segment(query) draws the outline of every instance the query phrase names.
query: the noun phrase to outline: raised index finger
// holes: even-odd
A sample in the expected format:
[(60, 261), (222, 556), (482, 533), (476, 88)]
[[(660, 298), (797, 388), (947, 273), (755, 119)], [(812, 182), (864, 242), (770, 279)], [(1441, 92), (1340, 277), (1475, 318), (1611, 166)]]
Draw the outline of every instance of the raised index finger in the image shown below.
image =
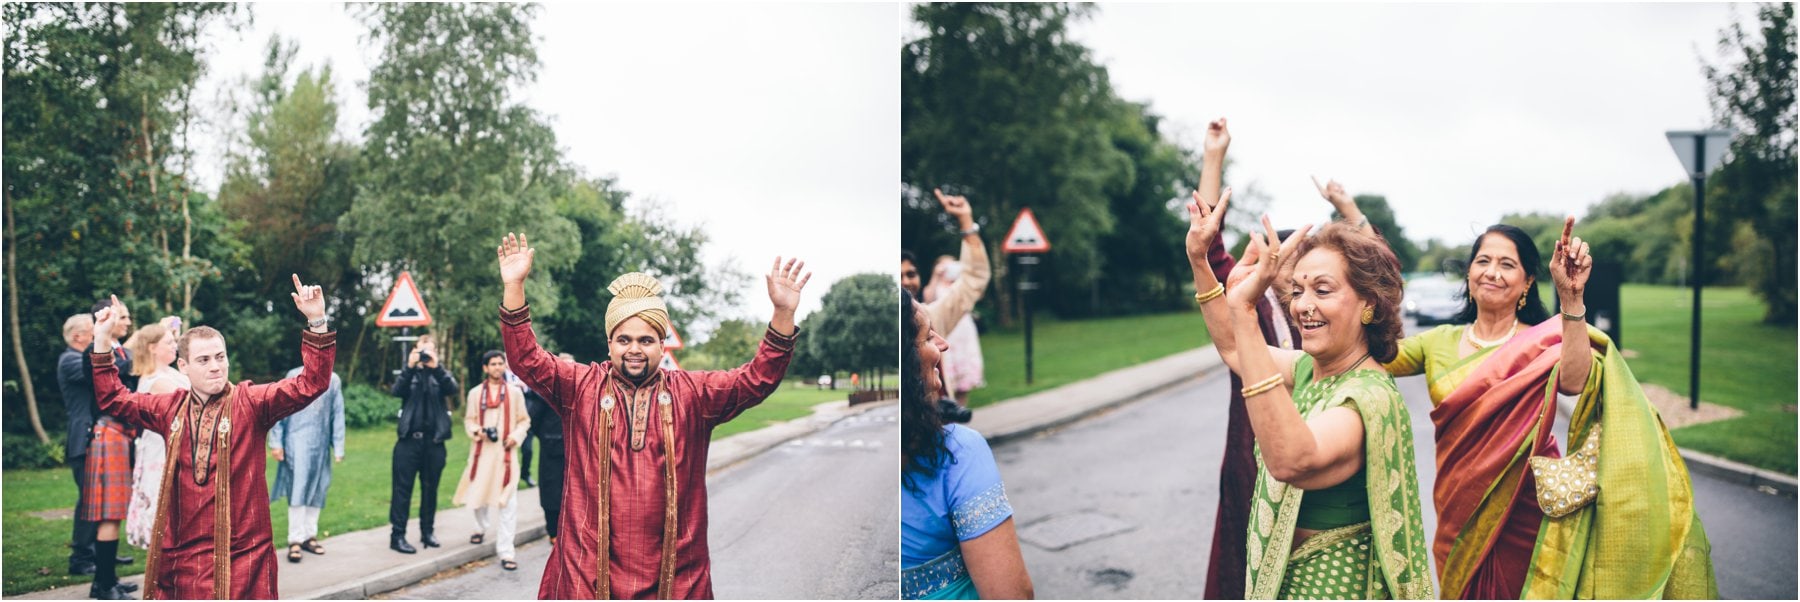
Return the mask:
[(296, 293), (303, 293), (305, 289), (300, 279), (298, 277), (296, 272), (291, 274)]
[(1561, 235), (1560, 240), (1563, 245), (1566, 246), (1572, 235), (1572, 227), (1575, 219), (1572, 215), (1565, 218), (1565, 223)]

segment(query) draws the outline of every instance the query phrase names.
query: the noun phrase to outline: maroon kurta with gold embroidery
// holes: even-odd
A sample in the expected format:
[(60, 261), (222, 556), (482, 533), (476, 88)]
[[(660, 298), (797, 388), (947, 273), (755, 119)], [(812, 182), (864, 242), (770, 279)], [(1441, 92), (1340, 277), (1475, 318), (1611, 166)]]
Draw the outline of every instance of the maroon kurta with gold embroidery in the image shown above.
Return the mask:
[[(98, 406), (106, 413), (164, 435), (170, 443), (165, 471), (173, 471), (159, 511), (163, 531), (153, 536), (161, 551), (154, 583), (146, 583), (145, 599), (277, 599), (277, 574), (270, 522), (264, 449), (267, 432), (277, 421), (302, 409), (328, 388), (335, 355), (335, 333), (302, 333), (303, 370), (298, 376), (268, 384), (237, 383), (212, 402), (226, 404), (209, 427), (196, 429), (203, 412), (183, 410), (190, 393), (185, 389), (157, 396), (124, 390), (110, 355), (93, 355), (93, 379)], [(229, 479), (229, 592), (215, 592), (215, 502), (220, 478)], [(229, 456), (200, 456), (209, 473), (203, 484), (196, 482), (195, 446), (215, 434), (229, 438)], [(179, 439), (169, 433), (178, 421), (183, 423)], [(222, 459), (227, 463), (229, 474), (216, 474)], [(230, 421), (222, 433), (215, 425), (226, 420)]]
[[(794, 338), (768, 333), (752, 362), (729, 371), (663, 371), (639, 393), (614, 374), (609, 363), (581, 364), (556, 359), (538, 345), (525, 307), (516, 312), (501, 311), (501, 328), (508, 365), (533, 391), (539, 392), (563, 420), (566, 468), (559, 537), (540, 585), (540, 599), (592, 599), (600, 590), (599, 550), (608, 550), (607, 589), (610, 597), (625, 599), (675, 598), (698, 599), (712, 598), (707, 531), (706, 463), (712, 429), (766, 399), (778, 386), (792, 357)], [(664, 412), (669, 413), (674, 463), (677, 526), (671, 592), (658, 596), (659, 574), (663, 559), (667, 493)], [(646, 399), (642, 429), (633, 429), (632, 397)], [(600, 522), (601, 487), (606, 487), (607, 521)], [(657, 397), (666, 390), (670, 404), (659, 403)], [(599, 538), (603, 528), (611, 535), (605, 543)], [(640, 430), (638, 445), (633, 444), (633, 430)], [(610, 412), (601, 406), (611, 396)]]

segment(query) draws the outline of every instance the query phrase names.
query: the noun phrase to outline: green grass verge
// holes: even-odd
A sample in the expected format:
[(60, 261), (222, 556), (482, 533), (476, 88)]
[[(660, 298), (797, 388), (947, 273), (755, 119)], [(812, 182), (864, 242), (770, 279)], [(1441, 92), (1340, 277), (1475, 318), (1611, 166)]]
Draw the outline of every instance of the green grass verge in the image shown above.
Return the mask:
[[(4, 506), (0, 510), (0, 528), (5, 534), (0, 556), (4, 563), (0, 595), (8, 596), (90, 582), (91, 577), (71, 577), (66, 574), (69, 535), (73, 524), (69, 514), (77, 494), (68, 468), (44, 470), (7, 470), (0, 477)], [(346, 438), (346, 460), (334, 467), (327, 508), (320, 517), (321, 537), (387, 525), (391, 480), (391, 461), (395, 435), (392, 426), (350, 431)], [(789, 382), (763, 403), (715, 430), (714, 440), (810, 414), (812, 405), (847, 398), (848, 389), (819, 391)], [(438, 492), (438, 512), (458, 511), (451, 503), (460, 470), (465, 469), (470, 441), (458, 435), (446, 443), (446, 467)], [(272, 532), (277, 543), (285, 542), (287, 523), (286, 499), (271, 506)], [(121, 552), (138, 558), (133, 564), (119, 567), (121, 576), (142, 574), (146, 560), (144, 551), (121, 543)], [(417, 490), (409, 504), (410, 514), (416, 519), (419, 494)], [(33, 513), (62, 510), (60, 518), (43, 518)], [(266, 474), (271, 484), (274, 480), (275, 465), (272, 461)], [(408, 537), (416, 543), (418, 533), (410, 532)]]
[(1023, 330), (992, 332), (981, 336), (986, 386), (971, 392), (970, 406), (977, 407), (1089, 378), (1110, 371), (1135, 365), (1210, 344), (1202, 315), (1194, 311), (1077, 321), (1035, 320), (1033, 336), (1034, 357), (1033, 382), (1025, 383)]
[[(1796, 329), (1789, 327), (1773, 327), (1760, 322), (1765, 309), (1746, 288), (1708, 288), (1702, 293), (1701, 394), (1702, 400), (1742, 410), (1742, 417), (1676, 429), (1671, 433), (1679, 446), (1792, 475), (1796, 470)], [(1622, 291), (1625, 347), (1638, 355), (1628, 362), (1640, 382), (1654, 383), (1686, 396), (1689, 391), (1689, 359), (1692, 289), (1660, 286), (1626, 285)]]

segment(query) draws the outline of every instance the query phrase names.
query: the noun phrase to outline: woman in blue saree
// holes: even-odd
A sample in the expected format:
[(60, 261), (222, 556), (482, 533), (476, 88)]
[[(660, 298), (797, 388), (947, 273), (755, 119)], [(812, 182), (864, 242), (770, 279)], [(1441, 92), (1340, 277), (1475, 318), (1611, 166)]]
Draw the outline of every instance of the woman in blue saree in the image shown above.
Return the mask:
[(940, 368), (947, 343), (929, 325), (922, 308), (903, 292), (901, 298), (904, 342), (902, 364), (902, 452), (903, 456), (902, 537), (902, 598), (907, 599), (1032, 599), (1032, 586), (1022, 558), (1010, 506), (992, 452), (980, 434), (959, 424), (945, 424), (939, 414), (937, 400), (948, 396)]

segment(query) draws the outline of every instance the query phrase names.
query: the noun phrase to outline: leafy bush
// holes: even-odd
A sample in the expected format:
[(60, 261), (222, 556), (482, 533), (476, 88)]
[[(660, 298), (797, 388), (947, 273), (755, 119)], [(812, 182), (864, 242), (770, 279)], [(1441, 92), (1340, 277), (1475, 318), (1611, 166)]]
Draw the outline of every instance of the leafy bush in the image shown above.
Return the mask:
[(357, 383), (344, 387), (346, 428), (355, 429), (397, 424), (398, 400), (382, 390), (365, 384)]
[(34, 469), (53, 468), (62, 465), (63, 443), (59, 440), (48, 443), (42, 443), (32, 436), (5, 433), (0, 448), (0, 453), (4, 459), (3, 468), (8, 469)]

